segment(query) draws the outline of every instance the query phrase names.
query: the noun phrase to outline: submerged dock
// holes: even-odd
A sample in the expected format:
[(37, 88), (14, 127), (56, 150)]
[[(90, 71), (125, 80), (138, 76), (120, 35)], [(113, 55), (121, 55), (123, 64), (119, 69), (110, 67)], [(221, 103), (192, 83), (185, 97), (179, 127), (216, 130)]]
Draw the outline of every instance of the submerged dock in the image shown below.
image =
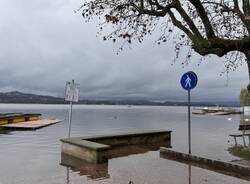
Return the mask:
[(63, 120), (57, 119), (39, 119), (41, 120), (30, 121), (15, 123), (10, 124), (0, 125), (1, 128), (12, 130), (34, 130), (38, 129), (51, 125), (61, 122)]
[(57, 123), (61, 122), (63, 120), (55, 119), (41, 119), (41, 114), (36, 114), (32, 113), (28, 114), (20, 113), (3, 113), (1, 114), (0, 115), (0, 128), (6, 129), (17, 130), (34, 130), (51, 125)]
[(0, 125), (3, 125), (17, 123), (21, 122), (32, 121), (39, 120), (41, 115), (42, 114), (27, 113), (23, 114), (25, 113), (1, 113), (0, 116)]

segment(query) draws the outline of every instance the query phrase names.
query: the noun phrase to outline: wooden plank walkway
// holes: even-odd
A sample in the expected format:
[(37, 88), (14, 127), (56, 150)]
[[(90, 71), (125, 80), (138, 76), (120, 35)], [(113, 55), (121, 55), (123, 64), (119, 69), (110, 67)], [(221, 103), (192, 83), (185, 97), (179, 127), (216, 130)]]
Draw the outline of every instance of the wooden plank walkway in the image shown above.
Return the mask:
[(0, 128), (8, 129), (13, 130), (35, 130), (41, 128), (58, 123), (62, 121), (63, 120), (57, 119), (40, 119), (42, 120), (30, 121), (22, 122), (9, 124), (1, 125), (0, 124)]

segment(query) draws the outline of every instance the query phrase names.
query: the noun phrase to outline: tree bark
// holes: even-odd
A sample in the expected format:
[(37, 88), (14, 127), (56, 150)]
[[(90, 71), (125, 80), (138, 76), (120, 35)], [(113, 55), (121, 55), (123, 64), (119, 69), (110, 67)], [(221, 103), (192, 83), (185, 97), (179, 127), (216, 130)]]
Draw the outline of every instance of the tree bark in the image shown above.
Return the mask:
[(249, 83), (247, 87), (248, 92), (250, 93), (250, 50), (245, 52), (246, 60), (248, 68), (248, 73)]

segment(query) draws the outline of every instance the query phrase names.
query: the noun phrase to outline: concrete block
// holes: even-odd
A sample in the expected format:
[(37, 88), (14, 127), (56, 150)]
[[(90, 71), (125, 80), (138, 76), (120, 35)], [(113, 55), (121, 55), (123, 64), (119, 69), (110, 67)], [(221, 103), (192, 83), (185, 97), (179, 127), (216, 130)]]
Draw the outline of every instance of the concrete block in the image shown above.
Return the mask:
[(62, 145), (62, 153), (84, 160), (91, 163), (100, 163), (107, 162), (108, 158), (108, 150), (113, 147), (122, 146), (135, 145), (142, 144), (140, 145), (149, 144), (157, 144), (161, 142), (165, 142), (164, 146), (171, 147), (171, 131), (161, 130), (156, 131), (138, 132), (127, 133), (125, 134), (115, 134), (103, 135), (87, 137), (77, 137), (73, 138), (61, 139)]
[(192, 164), (199, 167), (214, 170), (218, 172), (220, 172), (224, 174), (236, 176), (236, 177), (241, 176), (245, 176), (249, 177), (250, 175), (250, 167), (245, 166), (219, 160), (212, 159), (208, 158), (200, 157), (196, 155), (194, 155), (178, 152), (171, 150), (167, 148), (161, 147), (160, 150), (160, 155), (163, 159), (164, 158), (175, 160), (189, 164)]

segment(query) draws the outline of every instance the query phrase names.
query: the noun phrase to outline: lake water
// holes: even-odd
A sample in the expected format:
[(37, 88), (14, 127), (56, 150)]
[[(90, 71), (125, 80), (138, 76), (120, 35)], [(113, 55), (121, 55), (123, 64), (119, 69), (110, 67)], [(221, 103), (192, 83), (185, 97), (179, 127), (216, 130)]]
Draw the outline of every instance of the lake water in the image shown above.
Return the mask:
[[(159, 158), (159, 151), (151, 151), (147, 153), (134, 155), (113, 159), (109, 161), (108, 170), (110, 178), (101, 180), (93, 180), (80, 174), (76, 171), (69, 170), (60, 164), (61, 160), (61, 156), (60, 139), (67, 137), (68, 125), (68, 105), (30, 105), (0, 104), (0, 113), (7, 112), (41, 113), (44, 118), (49, 117), (53, 117), (66, 120), (61, 123), (57, 124), (34, 131), (23, 131), (1, 132), (0, 137), (0, 184), (29, 183), (35, 183), (39, 184), (46, 183), (121, 183), (128, 184), (128, 180), (133, 180), (134, 184), (143, 183), (164, 183), (163, 181), (168, 180), (175, 184), (187, 183), (186, 166), (183, 164)], [(133, 131), (167, 129), (172, 130), (172, 149), (187, 152), (187, 107), (167, 107), (133, 106), (75, 105), (73, 109), (72, 131), (71, 136), (81, 136), (125, 132)], [(227, 152), (227, 148), (235, 142), (227, 135), (237, 132), (240, 119), (239, 115), (220, 116), (198, 115), (192, 115), (192, 153), (208, 157), (229, 161), (239, 159), (234, 157)], [(246, 183), (244, 181), (226, 176), (223, 179), (211, 171), (205, 171), (194, 167), (195, 172), (193, 179), (197, 184), (208, 177), (210, 183), (218, 183), (218, 181), (229, 183)], [(176, 176), (181, 172), (185, 173), (182, 179)]]

